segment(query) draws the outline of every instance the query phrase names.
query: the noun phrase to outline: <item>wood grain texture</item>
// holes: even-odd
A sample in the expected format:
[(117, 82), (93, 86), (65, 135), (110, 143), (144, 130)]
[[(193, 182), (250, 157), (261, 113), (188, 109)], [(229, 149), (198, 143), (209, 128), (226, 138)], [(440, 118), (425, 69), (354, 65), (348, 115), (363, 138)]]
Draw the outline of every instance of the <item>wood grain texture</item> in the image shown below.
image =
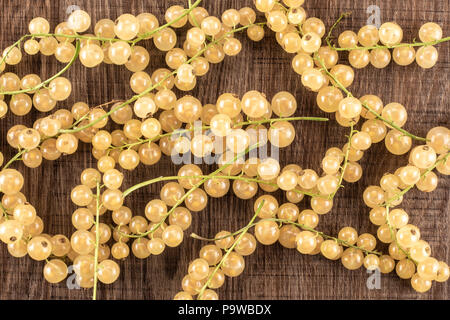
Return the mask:
[[(408, 281), (401, 280), (394, 274), (382, 275), (380, 290), (368, 290), (366, 284), (369, 274), (363, 269), (348, 272), (340, 263), (328, 261), (318, 256), (305, 256), (277, 245), (266, 247), (260, 245), (255, 253), (246, 259), (247, 268), (239, 278), (228, 280), (218, 293), (222, 299), (449, 299), (450, 283), (435, 284), (428, 293), (420, 295), (413, 292)], [(243, 50), (241, 54), (212, 67), (210, 72), (198, 81), (198, 87), (191, 93), (205, 103), (213, 103), (222, 92), (233, 92), (240, 95), (249, 90), (260, 90), (270, 98), (278, 91), (287, 90), (297, 97), (299, 107), (296, 115), (327, 116), (316, 107), (314, 93), (306, 91), (290, 65), (292, 56), (283, 52), (275, 42), (274, 35), (270, 32), (261, 43), (251, 43), (242, 34)], [(434, 69), (423, 71), (416, 64), (403, 68), (394, 64), (380, 71), (370, 67), (357, 71), (355, 81), (350, 89), (356, 96), (378, 94), (385, 103), (398, 102), (406, 106), (408, 113), (407, 129), (423, 137), (430, 128), (438, 125), (449, 126), (449, 43), (439, 45), (440, 60)], [(78, 153), (53, 162), (45, 161), (39, 169), (28, 169), (20, 164), (14, 164), (26, 177), (24, 192), (45, 222), (45, 232), (72, 234), (70, 217), (75, 208), (69, 197), (71, 188), (78, 184), (81, 171), (96, 164), (87, 145), (82, 145)], [(102, 18), (114, 19), (123, 13), (153, 12), (162, 22), (165, 9), (174, 4), (182, 4), (188, 1), (158, 0), (119, 0), (115, 1), (61, 0), (10, 1), (0, 0), (0, 46), (2, 50), (27, 32), (28, 23), (33, 17), (42, 16), (50, 21), (52, 28), (68, 17), (66, 10), (71, 5), (77, 5), (90, 13), (94, 22)], [(99, 299), (170, 299), (181, 288), (180, 281), (187, 271), (188, 262), (196, 257), (202, 243), (187, 238), (179, 248), (166, 250), (163, 255), (142, 261), (132, 258), (120, 263), (122, 272), (120, 279), (112, 286), (99, 285)], [(307, 0), (305, 6), (309, 16), (321, 17), (329, 28), (342, 12), (351, 11), (353, 15), (343, 21), (337, 31), (348, 29), (356, 31), (367, 22), (367, 6), (375, 4), (380, 7), (382, 21), (395, 21), (403, 27), (406, 41), (412, 41), (423, 23), (432, 21), (442, 25), (445, 35), (449, 34), (450, 9), (448, 1), (326, 0)], [(362, 180), (341, 190), (335, 200), (333, 211), (320, 219), (319, 229), (334, 235), (344, 226), (354, 226), (360, 233), (377, 231), (368, 218), (369, 210), (362, 202), (362, 192), (366, 186), (376, 184), (385, 171), (391, 172), (408, 161), (406, 156), (392, 156), (381, 143), (372, 147), (360, 162), (365, 172)], [(26, 258), (16, 260), (8, 254), (5, 245), (0, 245), (0, 299), (90, 299), (92, 290), (68, 290), (65, 284), (51, 285), (45, 282), (42, 275), (43, 263)], [(449, 262), (449, 179), (441, 176), (438, 189), (429, 195), (414, 190), (406, 196), (402, 206), (410, 215), (411, 222), (419, 226), (424, 239), (430, 242), (435, 258)], [(67, 101), (58, 104), (57, 108), (70, 108), (75, 101), (86, 101), (92, 106), (114, 99), (123, 99), (132, 96), (128, 83), (131, 72), (122, 67), (105, 65), (88, 71), (77, 61), (65, 76), (73, 81), (73, 93)], [(319, 169), (320, 161), (328, 147), (344, 145), (349, 130), (341, 127), (332, 119), (329, 123), (299, 122), (295, 124), (298, 137), (292, 146), (281, 151), (282, 164), (294, 162), (305, 168)], [(246, 224), (252, 215), (253, 201), (239, 200), (230, 193), (222, 199), (210, 199), (204, 212), (194, 213), (192, 227), (188, 231), (211, 237), (222, 229), (235, 230)], [(63, 67), (54, 58), (37, 55), (25, 58), (19, 66), (10, 69), (22, 76), (28, 73), (38, 73), (44, 80)], [(176, 174), (178, 168), (165, 157), (157, 166), (141, 167), (126, 175), (126, 186), (157, 176)], [(34, 111), (22, 118), (10, 114), (0, 121), (0, 147), (7, 160), (15, 153), (6, 143), (6, 132), (12, 125), (20, 123), (30, 126), (41, 114)], [(160, 184), (135, 192), (125, 203), (140, 215), (148, 201), (159, 196)], [(225, 9), (251, 6), (251, 0), (205, 0), (203, 5), (214, 15), (220, 15)], [(150, 72), (164, 65), (164, 56), (148, 41), (143, 45), (151, 50), (151, 63), (146, 71)], [(309, 206), (309, 200), (300, 203), (301, 210)], [(211, 168), (204, 166), (204, 172), (211, 172)], [(277, 193), (281, 202), (286, 201)]]

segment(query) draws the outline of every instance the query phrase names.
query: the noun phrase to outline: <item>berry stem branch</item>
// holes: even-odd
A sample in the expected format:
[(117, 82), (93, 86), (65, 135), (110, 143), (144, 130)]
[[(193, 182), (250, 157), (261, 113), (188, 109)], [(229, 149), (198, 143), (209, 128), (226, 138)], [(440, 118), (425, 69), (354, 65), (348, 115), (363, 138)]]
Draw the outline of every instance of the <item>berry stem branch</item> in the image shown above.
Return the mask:
[(237, 245), (238, 245), (243, 237), (254, 224), (254, 222), (257, 217), (263, 206), (265, 201), (263, 200), (259, 205), (253, 216), (247, 225), (247, 226), (242, 229), (241, 228), (241, 232), (239, 236), (229, 249), (228, 248), (220, 261), (216, 266), (213, 271), (209, 276), (206, 282), (203, 286), (199, 292), (198, 297), (199, 300), (202, 296), (204, 292), (209, 285), (213, 278), (224, 262)]
[(337, 51), (343, 51), (364, 50), (385, 49), (391, 49), (405, 47), (415, 47), (432, 46), (441, 43), (445, 42), (450, 41), (450, 37), (446, 37), (439, 40), (432, 41), (428, 42), (421, 42), (405, 43), (401, 43), (396, 45), (388, 46), (377, 45), (368, 47), (362, 47), (358, 46), (351, 48), (338, 48), (334, 46), (332, 46), (333, 49)]
[(339, 190), (339, 189), (343, 187), (342, 183), (343, 181), (344, 175), (349, 162), (349, 155), (351, 147), (351, 140), (353, 136), (353, 135), (358, 131), (354, 130), (354, 123), (353, 120), (350, 124), (350, 133), (348, 137), (348, 145), (344, 158), (344, 163), (342, 167), (341, 168), (341, 173), (339, 179), (338, 188), (335, 192), (330, 195), (330, 199), (333, 199)]
[(330, 120), (328, 118), (318, 117), (288, 117), (286, 118), (280, 118), (266, 119), (254, 121), (248, 121), (237, 123), (233, 126), (252, 125), (256, 125), (269, 123), (273, 123), (283, 121), (318, 121), (325, 122)]
[(7, 95), (15, 95), (21, 93), (25, 93), (39, 90), (40, 89), (64, 73), (69, 69), (76, 59), (78, 57), (80, 49), (80, 42), (76, 41), (75, 51), (73, 56), (70, 61), (66, 64), (64, 68), (62, 69), (57, 73), (51, 77), (44, 81), (34, 87), (15, 91), (5, 92), (0, 92), (0, 94)]
[[(412, 184), (398, 193), (393, 197), (387, 200), (382, 206), (387, 207), (392, 205), (392, 203), (396, 201), (413, 188), (416, 184)], [(420, 178), (424, 178), (425, 177), (432, 171), (441, 163), (447, 161), (450, 155), (450, 152), (447, 152), (442, 158), (436, 161), (434, 165), (429, 168), (424, 172), (421, 174)]]
[(9, 218), (9, 217), (6, 209), (0, 201), (0, 208), (2, 212), (2, 216), (1, 214), (0, 218), (3, 216), (7, 221)]
[[(209, 181), (209, 175), (198, 175), (194, 176), (163, 176), (142, 182), (133, 186), (129, 188), (123, 192), (123, 198), (129, 195), (133, 192), (139, 189), (155, 183), (166, 181), (170, 181), (182, 179), (203, 179), (208, 178)], [(248, 182), (254, 182), (260, 184), (264, 184), (269, 185), (273, 187), (278, 187), (277, 184), (269, 181), (252, 178), (241, 176), (220, 175), (216, 175), (211, 179), (221, 179), (236, 180)], [(301, 190), (294, 189), (293, 192), (304, 194), (311, 197), (318, 197), (322, 195), (305, 192)]]
[(406, 250), (398, 243), (395, 232), (394, 233), (394, 228), (391, 223), (389, 217), (390, 211), (390, 207), (388, 204), (386, 207), (386, 223), (389, 228), (390, 233), (391, 237), (395, 244), (399, 249), (408, 259), (412, 261), (417, 265), (418, 263), (413, 259), (411, 257), (408, 251)]
[[(111, 100), (111, 101), (104, 103), (101, 104), (94, 107), (92, 108), (102, 108), (108, 105), (120, 102), (123, 100)], [(77, 125), (84, 120), (89, 116), (89, 112), (82, 116), (72, 124), (72, 128), (73, 127)]]
[[(379, 114), (373, 109), (365, 103), (361, 102), (362, 106), (375, 116), (378, 119), (384, 122), (389, 126), (393, 128), (407, 136), (411, 137), (413, 139), (421, 141), (427, 141), (426, 139), (412, 134), (395, 124), (392, 120), (388, 120), (383, 117)], [(318, 61), (322, 67), (321, 69), (334, 81), (334, 85), (338, 87), (345, 92), (348, 97), (354, 97), (352, 93), (347, 89), (342, 84), (326, 67), (322, 59), (321, 59), (315, 54), (314, 59)]]
[[(211, 47), (219, 43), (225, 39), (230, 35), (245, 30), (254, 25), (264, 25), (267, 23), (263, 22), (261, 23), (255, 23), (244, 26), (239, 28), (233, 29), (230, 31), (226, 33), (221, 37), (212, 41), (201, 50), (197, 52), (194, 56), (187, 61), (186, 64), (190, 64), (191, 63), (205, 52)], [(174, 74), (178, 73), (175, 69)]]
[[(186, 129), (177, 130), (159, 135), (155, 137), (147, 139), (140, 140), (136, 142), (131, 143), (116, 147), (110, 147), (110, 149), (122, 149), (129, 148), (143, 144), (148, 143), (156, 141), (164, 137), (175, 135), (179, 135), (197, 130), (207, 130), (211, 128), (210, 126), (191, 126), (190, 128)], [(234, 127), (246, 125), (256, 125), (260, 124), (271, 123), (282, 121), (301, 121), (299, 120), (308, 121), (321, 121), (325, 122), (330, 120), (328, 118), (314, 117), (291, 117), (289, 118), (283, 118), (267, 119), (255, 121), (249, 121), (237, 123), (233, 125)]]
[(20, 46), (20, 43), (27, 37), (31, 35), (24, 35), (12, 45), (11, 45), (8, 49), (3, 55), (2, 59), (0, 61), (0, 66), (4, 64), (9, 54), (15, 47)]
[(202, 0), (197, 0), (195, 3), (189, 6), (189, 9), (185, 10), (182, 14), (175, 19), (155, 29), (148, 33), (142, 35), (133, 40), (132, 43), (134, 45), (138, 42), (154, 34), (155, 34), (164, 29), (179, 21), (189, 14), (200, 4)]
[(92, 300), (96, 300), (98, 277), (98, 263), (99, 247), (100, 237), (99, 228), (100, 204), (100, 182), (97, 181), (96, 190), (96, 204), (95, 237), (96, 235), (95, 243), (94, 264), (94, 278), (93, 291), (93, 295)]
[(127, 148), (128, 149), (142, 144), (149, 143), (153, 142), (165, 137), (176, 136), (178, 136), (188, 132), (191, 132), (195, 130), (206, 130), (210, 128), (209, 126), (202, 126), (198, 127), (193, 127), (186, 129), (177, 130), (170, 132), (158, 135), (152, 138), (144, 139), (131, 143), (116, 147), (112, 146), (111, 145), (110, 149), (123, 149)]
[[(344, 240), (328, 235), (323, 232), (299, 223), (289, 220), (274, 218), (268, 218), (266, 219), (262, 219), (258, 222), (265, 221), (272, 221), (283, 224), (290, 224), (298, 227), (304, 230), (309, 231), (321, 236), (325, 239), (333, 240), (343, 246), (352, 248), (360, 250), (368, 254), (383, 255), (379, 251), (368, 250), (358, 246), (353, 245)], [(199, 240), (211, 242), (224, 239), (233, 236), (237, 235), (243, 232), (246, 227), (233, 233), (220, 237), (212, 239), (205, 238), (197, 235), (198, 234), (192, 233), (191, 236), (193, 238)], [(250, 225), (250, 228), (256, 226), (257, 223), (253, 223), (255, 224)]]
[(403, 47), (411, 47), (432, 46), (441, 43), (445, 42), (450, 41), (450, 37), (443, 38), (438, 40), (427, 42), (400, 43), (396, 45), (388, 46), (377, 45), (365, 47), (357, 46), (350, 48), (343, 48), (337, 47), (331, 43), (332, 33), (341, 21), (342, 19), (351, 15), (351, 12), (346, 12), (340, 15), (340, 16), (333, 25), (330, 29), (325, 40), (328, 46), (333, 49), (337, 51), (345, 51), (362, 50), (385, 49), (391, 49)]
[(257, 143), (252, 146), (246, 149), (245, 151), (238, 154), (231, 160), (204, 178), (198, 183), (196, 184), (181, 197), (164, 216), (152, 229), (144, 233), (136, 235), (130, 235), (122, 234), (125, 236), (132, 238), (139, 238), (147, 236), (154, 233), (166, 220), (175, 210), (179, 206), (180, 206), (189, 195), (204, 184), (208, 180), (212, 178), (217, 175), (235, 162), (242, 157), (260, 145)]
[(335, 48), (334, 47), (333, 45), (331, 45), (331, 41), (332, 33), (337, 26), (338, 26), (342, 19), (351, 15), (351, 12), (345, 12), (340, 15), (340, 16), (332, 26), (329, 31), (325, 40), (329, 47)]
[[(95, 120), (84, 126), (80, 127), (75, 127), (70, 129), (60, 130), (60, 133), (74, 133), (79, 132), (93, 126), (112, 114), (113, 113), (127, 105), (132, 103), (141, 97), (144, 96), (152, 91), (162, 84), (170, 77), (176, 75), (179, 69), (177, 69), (163, 77), (159, 82), (148, 88), (141, 93), (136, 95), (119, 105), (113, 108), (108, 112)], [(232, 30), (225, 34), (221, 37), (211, 42), (190, 59), (185, 64), (190, 64), (207, 50), (214, 45), (218, 43), (227, 37), (231, 34), (244, 30), (255, 24), (250, 24), (240, 28)], [(264, 24), (263, 22), (259, 24)], [(196, 1), (199, 2), (200, 0)]]
[(18, 150), (20, 151), (4, 165), (2, 169), (3, 170), (7, 169), (12, 163), (18, 160), (22, 155), (28, 151), (29, 150), (23, 149), (22, 150)]
[[(193, 13), (192, 15), (192, 10), (189, 14), (189, 16), (192, 20), (192, 23), (193, 21), (195, 27), (200, 28), (200, 25), (199, 25), (197, 20), (194, 15)], [(192, 0), (188, 0), (188, 5), (190, 10), (192, 7)]]
[[(390, 231), (391, 237), (399, 249), (405, 254), (408, 259), (412, 261), (417, 265), (419, 263), (412, 258), (407, 250), (400, 246), (396, 238), (394, 231), (394, 227), (391, 225), (389, 217), (390, 209), (392, 203), (398, 200), (415, 186), (415, 184), (409, 186), (397, 194), (393, 197), (387, 200), (382, 206), (384, 206), (386, 210), (386, 223), (388, 226)], [(450, 155), (450, 152), (447, 153), (443, 158), (436, 161), (435, 164), (422, 173), (420, 177), (421, 179), (427, 176), (431, 172), (442, 162), (448, 161), (447, 160)]]
[(25, 35), (21, 38), (14, 44), (12, 45), (14, 46), (18, 44), (22, 41), (27, 38), (31, 38), (40, 37), (38, 38), (46, 37), (65, 38), (69, 39), (82, 40), (92, 41), (113, 42), (119, 42), (117, 41), (126, 42), (132, 44), (133, 41), (129, 40), (124, 40), (117, 38), (108, 38), (93, 36), (82, 35), (76, 34), (70, 34), (48, 33), (36, 33), (34, 34), (27, 34)]
[[(6, 163), (2, 169), (3, 170), (7, 168), (14, 162), (20, 160), (22, 160), (21, 156), (25, 153), (29, 151), (30, 150), (23, 149), (19, 149), (18, 153), (12, 158), (10, 160), (8, 163)], [(105, 103), (102, 104), (95, 107), (93, 108), (101, 107), (112, 103), (119, 102), (118, 100), (112, 100), (112, 101)], [(80, 122), (81, 122), (86, 118), (88, 114), (86, 114), (74, 123), (74, 125), (75, 125)], [(53, 138), (52, 137), (48, 137), (48, 138), (43, 139), (42, 138), (41, 143), (49, 138)]]

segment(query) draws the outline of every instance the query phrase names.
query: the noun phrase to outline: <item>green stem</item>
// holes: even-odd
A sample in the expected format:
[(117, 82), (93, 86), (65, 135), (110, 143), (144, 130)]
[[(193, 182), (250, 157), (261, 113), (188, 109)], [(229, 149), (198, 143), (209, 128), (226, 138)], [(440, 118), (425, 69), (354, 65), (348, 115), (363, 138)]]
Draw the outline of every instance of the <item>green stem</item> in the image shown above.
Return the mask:
[[(135, 185), (129, 188), (123, 192), (123, 198), (129, 195), (133, 192), (139, 189), (159, 182), (176, 180), (183, 179), (209, 179), (210, 175), (198, 175), (194, 176), (163, 176), (148, 180)], [(254, 183), (269, 185), (273, 187), (277, 187), (277, 184), (269, 181), (254, 178), (250, 178), (241, 176), (217, 175), (212, 178), (217, 179), (221, 179), (236, 180), (248, 182), (256, 182)], [(293, 192), (304, 194), (311, 197), (320, 197), (320, 194), (315, 194), (307, 192), (300, 190), (294, 189)]]
[(36, 91), (45, 86), (53, 80), (60, 76), (61, 75), (69, 69), (76, 59), (78, 57), (80, 49), (80, 45), (79, 41), (76, 41), (75, 53), (74, 54), (71, 60), (67, 63), (63, 69), (62, 69), (57, 73), (43, 82), (32, 88), (24, 89), (16, 91), (4, 92), (0, 92), (1, 94), (8, 95), (13, 95), (21, 93), (25, 93), (29, 92)]
[(331, 45), (331, 41), (330, 40), (332, 36), (332, 33), (334, 30), (336, 28), (343, 18), (347, 17), (352, 14), (350, 13), (352, 12), (346, 12), (340, 15), (340, 16), (333, 25), (330, 29), (325, 40), (329, 47), (335, 48)]
[(22, 155), (28, 151), (29, 150), (23, 149), (22, 150), (18, 150), (20, 151), (12, 158), (6, 163), (2, 169), (3, 170), (4, 170), (9, 167), (12, 163), (19, 159)]
[(69, 34), (65, 34), (43, 33), (38, 33), (36, 34), (28, 34), (24, 36), (27, 37), (52, 37), (59, 38), (59, 37), (63, 38), (76, 39), (92, 41), (112, 42), (116, 42), (120, 41), (125, 42), (132, 44), (134, 42), (131, 40), (124, 40), (117, 38), (108, 38), (93, 36), (87, 36), (76, 34), (71, 35)]
[[(405, 194), (413, 188), (414, 188), (415, 184), (413, 184), (404, 189), (393, 197), (387, 200), (382, 206), (387, 207), (391, 206), (391, 204), (399, 199)], [(443, 158), (436, 161), (434, 165), (427, 169), (426, 171), (421, 174), (420, 178), (424, 178), (425, 177), (432, 171), (441, 163), (447, 161), (448, 157), (450, 156), (450, 152), (447, 152), (447, 153)]]
[(446, 37), (439, 40), (432, 41), (428, 42), (423, 42), (405, 43), (401, 43), (396, 45), (388, 46), (384, 46), (378, 45), (367, 47), (362, 47), (358, 46), (351, 48), (340, 48), (333, 46), (332, 47), (334, 50), (339, 51), (343, 51), (364, 50), (385, 49), (391, 49), (405, 47), (413, 47), (432, 46), (441, 43), (445, 42), (450, 41), (450, 37)]
[(2, 211), (2, 216), (4, 216), (6, 220), (9, 220), (9, 217), (6, 209), (2, 204), (0, 201), (0, 208)]
[[(394, 227), (391, 225), (389, 217), (390, 209), (392, 203), (396, 201), (413, 188), (415, 184), (409, 186), (397, 194), (393, 197), (387, 200), (383, 205), (386, 209), (386, 223), (388, 226), (390, 231), (391, 237), (399, 249), (405, 254), (408, 259), (412, 261), (417, 265), (419, 263), (412, 258), (407, 250), (404, 249), (398, 242), (394, 233)], [(429, 168), (423, 173), (422, 173), (420, 178), (424, 178), (431, 172), (442, 162), (446, 161), (450, 155), (449, 151), (443, 158), (435, 162), (435, 164)]]
[[(410, 137), (413, 139), (421, 141), (427, 141), (426, 139), (412, 134), (398, 126), (391, 119), (391, 121), (386, 119), (379, 114), (373, 109), (365, 103), (361, 102), (362, 106), (375, 116), (378, 119), (384, 122), (393, 128), (394, 128), (405, 135)], [(313, 59), (317, 60), (321, 65), (323, 71), (334, 81), (335, 85), (345, 92), (348, 97), (354, 97), (352, 93), (343, 86), (341, 82), (332, 74), (329, 71), (326, 67), (322, 59), (320, 59), (316, 54)]]
[(140, 36), (133, 41), (132, 40), (133, 45), (142, 40), (154, 34), (155, 34), (164, 29), (179, 21), (189, 14), (200, 4), (202, 0), (197, 0), (195, 3), (186, 10), (180, 16), (166, 24), (159, 27), (146, 34), (144, 34)]
[(222, 171), (234, 163), (234, 162), (242, 157), (258, 146), (258, 143), (257, 143), (246, 150), (238, 154), (231, 160), (204, 178), (184, 194), (164, 216), (152, 229), (144, 233), (138, 234), (129, 234), (131, 235), (121, 234), (124, 236), (131, 238), (141, 238), (153, 233), (160, 228), (160, 227), (166, 220), (175, 210), (179, 206), (180, 206), (189, 195), (204, 184), (208, 180), (216, 176)]
[(110, 149), (123, 149), (127, 148), (128, 149), (142, 144), (149, 143), (156, 141), (164, 137), (166, 137), (174, 135), (180, 135), (185, 133), (194, 131), (195, 129), (202, 130), (211, 128), (208, 126), (203, 126), (201, 127), (192, 127), (188, 129), (177, 130), (159, 135), (153, 138), (146, 139), (131, 143), (125, 144), (121, 146), (116, 146), (118, 147), (111, 146)]
[(0, 66), (4, 64), (7, 57), (12, 50), (16, 47), (20, 45), (20, 43), (29, 35), (24, 35), (26, 36), (23, 36), (12, 45), (11, 45), (3, 56), (0, 62)]
[(351, 12), (347, 12), (342, 14), (336, 21), (330, 29), (325, 40), (328, 46), (337, 51), (345, 51), (362, 50), (385, 49), (391, 49), (403, 47), (411, 47), (426, 46), (430, 46), (445, 42), (450, 41), (450, 37), (443, 38), (438, 40), (427, 42), (402, 43), (390, 46), (377, 45), (365, 47), (356, 46), (351, 48), (340, 48), (332, 45), (330, 40), (332, 36), (332, 33), (341, 21), (342, 19), (351, 15)]
[[(192, 13), (192, 10), (189, 14), (190, 18), (191, 17), (195, 27), (199, 28), (201, 26), (198, 23), (198, 22), (195, 17)], [(188, 0), (188, 5), (190, 10), (192, 7), (192, 0)]]
[[(268, 218), (266, 219), (261, 219), (258, 223), (262, 221), (275, 221), (273, 222), (288, 224), (296, 226), (304, 230), (309, 231), (321, 236), (325, 239), (333, 240), (343, 246), (352, 248), (360, 250), (368, 254), (383, 255), (379, 251), (368, 250), (358, 246), (353, 245), (344, 240), (328, 235), (323, 232), (299, 223), (289, 220), (274, 218)], [(199, 236), (192, 232), (191, 236), (195, 239), (211, 242), (224, 239), (233, 236), (240, 234), (246, 227), (235, 232), (221, 237), (210, 239)], [(249, 228), (256, 226), (257, 223), (253, 223)]]
[[(176, 130), (172, 132), (164, 133), (152, 138), (146, 139), (116, 147), (113, 146), (109, 149), (122, 149), (134, 147), (142, 144), (149, 143), (156, 141), (164, 137), (175, 135), (179, 135), (196, 130), (207, 130), (211, 128), (210, 126), (192, 126), (188, 129)], [(281, 118), (267, 119), (255, 121), (250, 121), (237, 123), (233, 125), (234, 127), (246, 125), (257, 125), (267, 123), (272, 123), (282, 121), (295, 121), (299, 120), (312, 121), (328, 121), (328, 118), (314, 117), (291, 117), (289, 118)]]
[(338, 188), (335, 192), (330, 195), (330, 198), (333, 199), (337, 193), (340, 188), (343, 187), (342, 183), (346, 168), (347, 168), (349, 160), (349, 155), (351, 147), (351, 140), (355, 132), (358, 132), (353, 129), (354, 128), (354, 124), (353, 120), (350, 124), (350, 129), (351, 127), (350, 133), (348, 139), (348, 145), (344, 158), (344, 163), (341, 169), (341, 173), (339, 179)]
[(417, 265), (419, 263), (413, 259), (411, 257), (407, 250), (404, 249), (398, 242), (396, 236), (394, 232), (394, 227), (392, 226), (389, 218), (390, 208), (389, 206), (386, 206), (386, 224), (388, 225), (391, 237), (394, 242), (401, 252), (403, 252), (408, 259), (412, 261)]
[(264, 204), (265, 200), (263, 200), (259, 205), (252, 218), (245, 228), (243, 228), (240, 235), (239, 236), (229, 249), (227, 249), (225, 254), (222, 258), (221, 260), (216, 266), (211, 274), (212, 275), (209, 275), (208, 279), (199, 292), (198, 297), (198, 299), (200, 299), (212, 280), (212, 279), (227, 258), (234, 249), (240, 242), (244, 235), (246, 234), (253, 224), (255, 219), (256, 219)]
[[(98, 108), (103, 108), (105, 106), (115, 103), (121, 102), (123, 100), (111, 100), (111, 101), (104, 103), (101, 104), (93, 107), (93, 109)], [(79, 119), (72, 124), (72, 127), (74, 127), (80, 123), (84, 120), (89, 117), (89, 112), (87, 113), (79, 118)]]
[[(262, 22), (264, 23), (256, 23), (247, 25), (236, 29), (232, 29), (232, 30), (226, 33), (221, 37), (212, 41), (206, 46), (201, 50), (196, 53), (193, 57), (186, 62), (188, 64), (192, 63), (194, 60), (200, 56), (210, 48), (210, 47), (219, 43), (225, 39), (230, 35), (245, 30), (254, 25), (265, 25), (266, 23)], [(175, 73), (178, 71), (176, 70), (173, 72)]]
[(98, 262), (99, 248), (100, 238), (99, 227), (100, 205), (100, 184), (101, 183), (97, 182), (96, 191), (96, 213), (95, 228), (96, 240), (95, 244), (94, 263), (94, 275), (93, 296), (92, 300), (96, 300), (98, 276)]
[(242, 122), (235, 124), (235, 126), (250, 125), (256, 125), (269, 123), (273, 123), (283, 121), (320, 121), (325, 122), (330, 120), (328, 118), (318, 117), (288, 117), (286, 118), (280, 118), (266, 119), (254, 121), (250, 121)]
[[(9, 162), (5, 164), (3, 168), (1, 169), (3, 170), (7, 168), (14, 162), (23, 160), (21, 157), (23, 154), (28, 152), (30, 150), (22, 149), (12, 158), (11, 158)], [(119, 102), (114, 100), (107, 103), (106, 103), (95, 107), (99, 107), (113, 103), (117, 102)], [(88, 116), (86, 115), (82, 117), (77, 121), (74, 123), (76, 123), (80, 122)], [(46, 137), (41, 140), (41, 143), (50, 138), (53, 138), (51, 137)]]

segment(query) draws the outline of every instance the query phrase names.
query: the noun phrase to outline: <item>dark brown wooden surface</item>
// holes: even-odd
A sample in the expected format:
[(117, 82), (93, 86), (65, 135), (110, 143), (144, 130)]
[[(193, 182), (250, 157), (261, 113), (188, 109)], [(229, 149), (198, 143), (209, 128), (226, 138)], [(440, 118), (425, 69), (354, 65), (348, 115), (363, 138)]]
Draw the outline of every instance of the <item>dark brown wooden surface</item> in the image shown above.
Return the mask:
[[(246, 259), (247, 268), (239, 278), (228, 280), (218, 294), (224, 299), (449, 299), (449, 283), (437, 284), (426, 294), (419, 295), (412, 290), (408, 281), (401, 280), (394, 274), (381, 276), (381, 289), (369, 290), (365, 284), (370, 275), (363, 269), (348, 272), (339, 262), (330, 262), (319, 256), (305, 256), (276, 244), (269, 247), (259, 246), (256, 252)], [(213, 103), (222, 92), (233, 92), (240, 95), (251, 89), (263, 91), (270, 99), (277, 91), (286, 90), (297, 96), (299, 107), (296, 115), (326, 116), (315, 106), (315, 93), (307, 92), (290, 66), (291, 56), (283, 52), (275, 42), (274, 35), (270, 32), (261, 43), (252, 43), (243, 35), (237, 36), (244, 41), (242, 54), (213, 67), (208, 75), (200, 79), (192, 94), (205, 103)], [(382, 71), (369, 67), (356, 72), (355, 82), (350, 89), (357, 96), (377, 93), (385, 103), (398, 102), (406, 106), (408, 113), (407, 129), (423, 137), (430, 128), (438, 125), (449, 126), (449, 46), (447, 42), (439, 46), (439, 61), (435, 68), (425, 71), (414, 65), (403, 67), (392, 64)], [(14, 164), (26, 177), (24, 192), (45, 222), (45, 233), (72, 233), (70, 217), (75, 208), (69, 198), (70, 189), (78, 183), (82, 169), (96, 165), (87, 145), (82, 145), (78, 153), (53, 162), (45, 161), (39, 169), (27, 169), (21, 164)], [(122, 273), (115, 285), (99, 285), (99, 299), (170, 299), (178, 291), (189, 261), (197, 257), (201, 242), (187, 238), (179, 248), (166, 250), (163, 255), (142, 261), (132, 258), (120, 263)], [(94, 23), (101, 18), (115, 18), (123, 13), (153, 12), (162, 21), (163, 13), (170, 5), (184, 3), (188, 1), (156, 0), (141, 1), (127, 0), (110, 1), (66, 0), (50, 1), (0, 0), (0, 46), (2, 50), (28, 31), (28, 23), (33, 17), (42, 16), (50, 21), (52, 29), (67, 17), (66, 9), (71, 5), (77, 5), (91, 14)], [(441, 24), (445, 35), (449, 35), (449, 1), (307, 0), (305, 6), (309, 16), (321, 17), (329, 28), (342, 12), (352, 11), (352, 16), (342, 22), (338, 30), (351, 29), (356, 31), (367, 22), (367, 6), (374, 4), (380, 6), (382, 22), (394, 20), (404, 28), (405, 40), (412, 41), (423, 23), (431, 21)], [(392, 156), (381, 143), (372, 147), (363, 158), (364, 179), (339, 191), (332, 213), (321, 217), (319, 229), (334, 235), (344, 226), (352, 226), (361, 232), (377, 232), (368, 219), (369, 210), (362, 202), (362, 192), (366, 186), (378, 183), (384, 171), (392, 172), (407, 161), (407, 156)], [(20, 260), (9, 256), (5, 245), (0, 245), (0, 299), (90, 299), (92, 290), (69, 290), (65, 284), (51, 285), (43, 280), (42, 271), (43, 263), (24, 258)], [(449, 262), (449, 179), (441, 176), (439, 187), (432, 195), (413, 191), (406, 196), (402, 206), (410, 215), (411, 221), (420, 227), (424, 239), (431, 243), (433, 254), (436, 258)], [(131, 72), (122, 67), (105, 65), (88, 71), (77, 61), (66, 76), (73, 81), (73, 92), (68, 100), (58, 104), (57, 108), (70, 108), (75, 101), (86, 101), (92, 106), (114, 99), (123, 99), (132, 96), (128, 83)], [(333, 119), (328, 123), (303, 122), (295, 123), (298, 137), (292, 146), (282, 151), (281, 159), (284, 165), (293, 161), (305, 168), (319, 169), (320, 161), (328, 147), (344, 145), (348, 130), (339, 126)], [(252, 215), (253, 201), (239, 200), (230, 193), (222, 199), (211, 199), (205, 211), (194, 214), (191, 228), (187, 231), (211, 237), (221, 229), (235, 230), (246, 224)], [(38, 55), (25, 58), (18, 67), (7, 67), (22, 76), (28, 73), (38, 73), (44, 80), (63, 66), (54, 59)], [(157, 176), (176, 174), (178, 168), (165, 157), (157, 166), (140, 168), (126, 175), (126, 186)], [(34, 110), (24, 118), (9, 115), (0, 121), (0, 147), (7, 160), (15, 153), (6, 143), (5, 133), (12, 125), (22, 123), (29, 126), (41, 115)], [(125, 203), (142, 216), (146, 202), (159, 196), (160, 184), (135, 192)], [(251, 5), (252, 0), (204, 0), (204, 5), (213, 15), (219, 15), (226, 9)], [(155, 50), (151, 42), (145, 42), (151, 53), (150, 73), (164, 64), (163, 55)], [(307, 200), (300, 204), (301, 209), (310, 206)], [(204, 173), (212, 169), (204, 167)]]

